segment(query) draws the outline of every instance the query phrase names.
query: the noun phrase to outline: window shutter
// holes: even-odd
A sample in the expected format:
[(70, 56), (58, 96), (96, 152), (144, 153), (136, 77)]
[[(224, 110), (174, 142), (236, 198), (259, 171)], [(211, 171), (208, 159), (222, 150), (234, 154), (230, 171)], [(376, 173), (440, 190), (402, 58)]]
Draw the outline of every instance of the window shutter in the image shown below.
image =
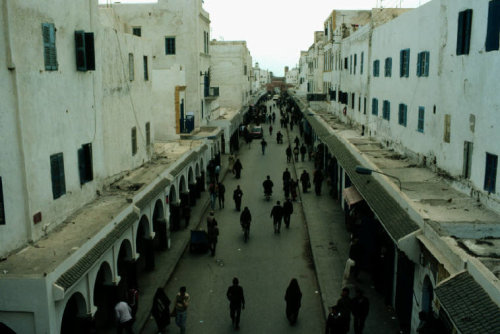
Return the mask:
[[(469, 54), (470, 46), (471, 31), (472, 15), (473, 12), (472, 9), (469, 9), (465, 11), (464, 24), (465, 24), (464, 28), (463, 37), (463, 53), (465, 54)], [(497, 19), (500, 20), (500, 17)]]
[(485, 49), (488, 51), (499, 50), (500, 26), (500, 1), (498, 0), (489, 1), (488, 21), (486, 41)]
[(83, 148), (79, 148), (77, 152), (78, 156), (78, 163), (80, 180), (80, 184), (83, 185), (84, 184), (86, 179), (85, 174), (85, 158), (83, 150)]
[(55, 36), (55, 28), (53, 24), (49, 23), (42, 23), (42, 34), (43, 40), (44, 54), (45, 70), (57, 70), (57, 59), (56, 55)]
[(429, 68), (430, 52), (426, 50), (425, 55), (424, 72), (424, 76), (429, 76)]
[(63, 159), (63, 155), (61, 152), (50, 157), (51, 168), (52, 188), (53, 194), (53, 198), (56, 199), (63, 195), (66, 191), (65, 190), (64, 165)]
[(85, 44), (85, 35), (84, 31), (75, 31), (75, 42), (76, 62), (76, 66), (78, 71), (86, 71), (87, 67), (86, 65)]
[(464, 21), (465, 13), (466, 12), (460, 12), (458, 17), (457, 34), (457, 42), (456, 51), (457, 55), (465, 54), (464, 49), (464, 27), (465, 19)]
[(403, 77), (404, 71), (403, 72), (404, 66), (404, 50), (401, 50), (400, 53), (400, 77)]
[(422, 72), (421, 70), (422, 58), (422, 52), (420, 52), (419, 54), (418, 52), (417, 61), (417, 76), (420, 77)]
[(408, 77), (409, 77), (410, 59), (410, 49), (406, 49), (405, 52), (405, 76)]
[(94, 38), (94, 33), (90, 32), (86, 32), (88, 33), (85, 33), (85, 45), (86, 67), (87, 71), (94, 70), (95, 70), (95, 59)]
[(50, 27), (50, 60), (51, 70), (57, 70), (57, 63), (56, 48), (56, 44), (55, 28), (53, 24), (51, 24)]

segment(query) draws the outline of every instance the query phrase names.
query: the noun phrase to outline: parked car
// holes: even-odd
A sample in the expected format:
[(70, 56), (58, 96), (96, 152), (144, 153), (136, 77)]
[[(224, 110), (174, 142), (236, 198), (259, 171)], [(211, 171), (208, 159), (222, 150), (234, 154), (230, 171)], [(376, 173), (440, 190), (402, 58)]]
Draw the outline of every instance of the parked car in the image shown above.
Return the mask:
[(263, 128), (260, 126), (255, 126), (251, 128), (250, 134), (251, 138), (257, 139), (258, 138), (262, 138), (263, 136)]

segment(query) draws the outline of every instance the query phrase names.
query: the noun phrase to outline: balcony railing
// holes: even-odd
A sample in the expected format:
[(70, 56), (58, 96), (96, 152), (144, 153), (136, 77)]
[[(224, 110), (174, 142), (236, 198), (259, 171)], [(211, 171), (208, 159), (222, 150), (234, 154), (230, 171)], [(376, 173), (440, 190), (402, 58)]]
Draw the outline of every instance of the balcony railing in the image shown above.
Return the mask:
[(205, 89), (205, 98), (214, 99), (218, 97), (219, 95), (219, 87), (210, 87), (207, 89)]

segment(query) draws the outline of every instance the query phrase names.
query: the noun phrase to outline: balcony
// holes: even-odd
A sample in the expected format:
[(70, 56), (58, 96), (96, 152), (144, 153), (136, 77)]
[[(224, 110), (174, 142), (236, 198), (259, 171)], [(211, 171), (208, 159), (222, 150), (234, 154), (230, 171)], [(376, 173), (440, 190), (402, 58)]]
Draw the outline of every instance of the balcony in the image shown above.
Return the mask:
[(205, 99), (215, 99), (219, 97), (219, 87), (209, 87), (205, 88), (205, 94), (204, 92)]

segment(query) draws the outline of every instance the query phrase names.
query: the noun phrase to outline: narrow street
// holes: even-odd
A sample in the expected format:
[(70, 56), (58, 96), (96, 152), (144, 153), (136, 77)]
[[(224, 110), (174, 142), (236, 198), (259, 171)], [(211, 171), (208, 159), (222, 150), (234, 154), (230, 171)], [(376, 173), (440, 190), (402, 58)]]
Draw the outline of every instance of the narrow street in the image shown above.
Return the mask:
[[(252, 333), (322, 333), (324, 320), (319, 291), (310, 255), (306, 229), (301, 212), (300, 203), (295, 202), (290, 226), (288, 230), (283, 225), (280, 234), (274, 234), (270, 211), (278, 199), (283, 204), (282, 173), (287, 167), (291, 170), (291, 164), (287, 165), (285, 151), (288, 140), (285, 132), (284, 144), (276, 144), (275, 134), (279, 127), (279, 117), (276, 118), (272, 139), (269, 135), (268, 125), (263, 125), (268, 146), (264, 156), (261, 151), (260, 139), (256, 139), (248, 146), (242, 141), (238, 157), (243, 165), (242, 176), (238, 181), (232, 173), (227, 174), (223, 182), (226, 188), (226, 204), (224, 209), (219, 209), (216, 205), (215, 216), (219, 224), (220, 234), (215, 257), (211, 257), (210, 253), (198, 254), (185, 253), (165, 290), (171, 300), (178, 291), (180, 286), (186, 286), (191, 298), (191, 304), (188, 310), (187, 332), (196, 333), (233, 333), (226, 292), (234, 276), (238, 277), (245, 293), (246, 307), (241, 316), (241, 332)], [(286, 319), (284, 295), (291, 278), (297, 278), (303, 295), (301, 308), (297, 324), (292, 328)], [(238, 184), (243, 191), (242, 210), (247, 205), (253, 215), (249, 242), (245, 243), (239, 221), (240, 212), (236, 211), (232, 193)], [(266, 201), (264, 197), (262, 183), (268, 174), (274, 183), (272, 200)], [(154, 321), (150, 319), (143, 333), (155, 333), (156, 328)], [(173, 322), (170, 326), (170, 332), (177, 332), (177, 328)], [(201, 226), (206, 227), (205, 218)]]

